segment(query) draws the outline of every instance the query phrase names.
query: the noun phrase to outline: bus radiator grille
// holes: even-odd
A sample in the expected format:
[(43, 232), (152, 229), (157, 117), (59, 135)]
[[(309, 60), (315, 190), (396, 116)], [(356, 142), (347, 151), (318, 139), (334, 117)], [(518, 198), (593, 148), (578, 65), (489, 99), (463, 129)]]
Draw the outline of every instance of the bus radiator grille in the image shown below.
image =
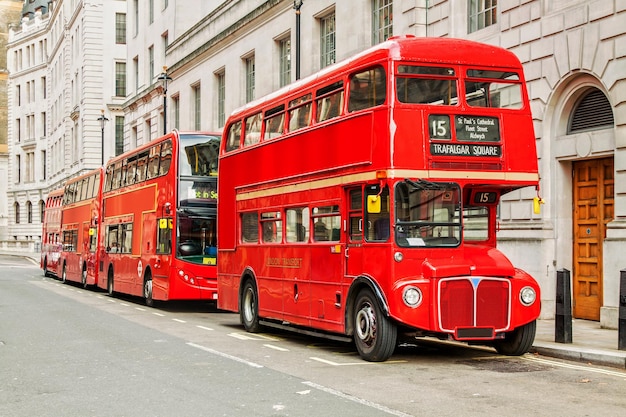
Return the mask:
[(467, 329), (491, 329), (493, 333), (506, 330), (509, 326), (510, 296), (510, 285), (507, 279), (476, 277), (455, 278), (443, 279), (439, 282), (438, 290), (439, 316), (439, 324), (442, 331), (456, 334), (457, 329), (464, 329), (458, 333), (467, 335), (476, 334), (478, 338), (483, 338), (486, 332), (482, 331), (472, 332)]

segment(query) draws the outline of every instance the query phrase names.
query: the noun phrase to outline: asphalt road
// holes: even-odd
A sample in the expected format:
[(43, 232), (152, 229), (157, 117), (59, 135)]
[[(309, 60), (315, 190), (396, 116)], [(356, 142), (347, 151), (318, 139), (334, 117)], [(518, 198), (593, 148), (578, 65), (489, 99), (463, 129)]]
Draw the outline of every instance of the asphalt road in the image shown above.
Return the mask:
[(247, 334), (239, 324), (238, 315), (217, 311), (213, 305), (201, 303), (172, 303), (146, 308), (140, 299), (113, 297), (43, 277), (38, 267), (24, 259), (0, 256), (0, 416), (477, 416), (543, 415), (558, 416), (622, 416), (626, 407), (626, 372), (528, 355), (513, 358), (497, 355), (494, 350), (430, 341), (402, 344), (386, 363), (362, 362), (351, 344), (271, 329), (261, 334)]

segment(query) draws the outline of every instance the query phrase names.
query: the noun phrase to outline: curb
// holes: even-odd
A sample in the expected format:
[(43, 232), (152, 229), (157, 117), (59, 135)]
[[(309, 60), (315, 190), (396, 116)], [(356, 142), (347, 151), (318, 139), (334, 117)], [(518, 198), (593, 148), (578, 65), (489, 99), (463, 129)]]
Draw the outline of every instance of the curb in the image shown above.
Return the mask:
[(537, 353), (543, 356), (594, 364), (622, 369), (626, 369), (626, 351), (610, 351), (599, 349), (582, 348), (570, 345), (565, 345), (556, 343), (536, 342), (528, 352)]

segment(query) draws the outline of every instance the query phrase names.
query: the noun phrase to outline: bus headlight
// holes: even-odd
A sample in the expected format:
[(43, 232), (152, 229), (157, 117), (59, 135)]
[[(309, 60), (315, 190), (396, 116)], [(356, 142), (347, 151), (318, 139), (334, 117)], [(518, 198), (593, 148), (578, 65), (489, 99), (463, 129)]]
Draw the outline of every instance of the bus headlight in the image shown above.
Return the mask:
[(397, 262), (401, 262), (403, 260), (403, 256), (402, 252), (395, 252), (394, 255), (394, 260)]
[(422, 293), (420, 289), (412, 286), (407, 286), (403, 291), (403, 300), (405, 304), (409, 307), (413, 308), (417, 307), (421, 304), (422, 300)]
[(535, 302), (536, 298), (536, 293), (534, 289), (530, 287), (526, 286), (520, 291), (520, 302), (526, 306), (530, 306)]

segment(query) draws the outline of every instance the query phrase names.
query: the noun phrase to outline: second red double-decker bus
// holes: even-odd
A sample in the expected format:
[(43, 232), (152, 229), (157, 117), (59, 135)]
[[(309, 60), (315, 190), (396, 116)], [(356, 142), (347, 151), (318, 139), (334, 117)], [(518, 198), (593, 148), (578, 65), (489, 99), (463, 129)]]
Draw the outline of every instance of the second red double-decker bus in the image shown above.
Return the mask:
[(45, 277), (50, 275), (59, 277), (61, 272), (61, 265), (60, 261), (62, 248), (61, 233), (61, 217), (62, 211), (63, 189), (61, 188), (50, 192), (46, 197), (42, 230), (41, 267)]
[(217, 296), (216, 269), (217, 247), (216, 223), (217, 207), (217, 169), (220, 137), (216, 134), (172, 131), (168, 134), (110, 160), (106, 166), (106, 175), (103, 190), (103, 213), (101, 246), (102, 250), (98, 285), (112, 294), (116, 292), (143, 297), (148, 305), (152, 305), (154, 300), (215, 300)]
[(521, 65), (513, 53), (497, 47), (458, 39), (399, 37), (385, 42), (235, 111), (226, 123), (220, 156), (219, 209), (218, 308), (239, 312), (247, 331), (258, 331), (261, 324), (285, 324), (353, 337), (359, 354), (368, 361), (386, 361), (394, 351), (399, 332), (493, 345), (502, 354), (519, 355), (531, 348), (540, 311), (539, 285), (531, 276), (517, 268), (496, 248), (497, 206), (503, 194), (527, 186), (538, 187), (538, 169), (532, 118)]
[(61, 281), (67, 281), (80, 282), (85, 288), (89, 285), (96, 285), (98, 280), (98, 267), (100, 252), (98, 246), (102, 213), (101, 208), (103, 173), (103, 168), (98, 168), (67, 181), (64, 188), (61, 228), (63, 245), (61, 256)]

